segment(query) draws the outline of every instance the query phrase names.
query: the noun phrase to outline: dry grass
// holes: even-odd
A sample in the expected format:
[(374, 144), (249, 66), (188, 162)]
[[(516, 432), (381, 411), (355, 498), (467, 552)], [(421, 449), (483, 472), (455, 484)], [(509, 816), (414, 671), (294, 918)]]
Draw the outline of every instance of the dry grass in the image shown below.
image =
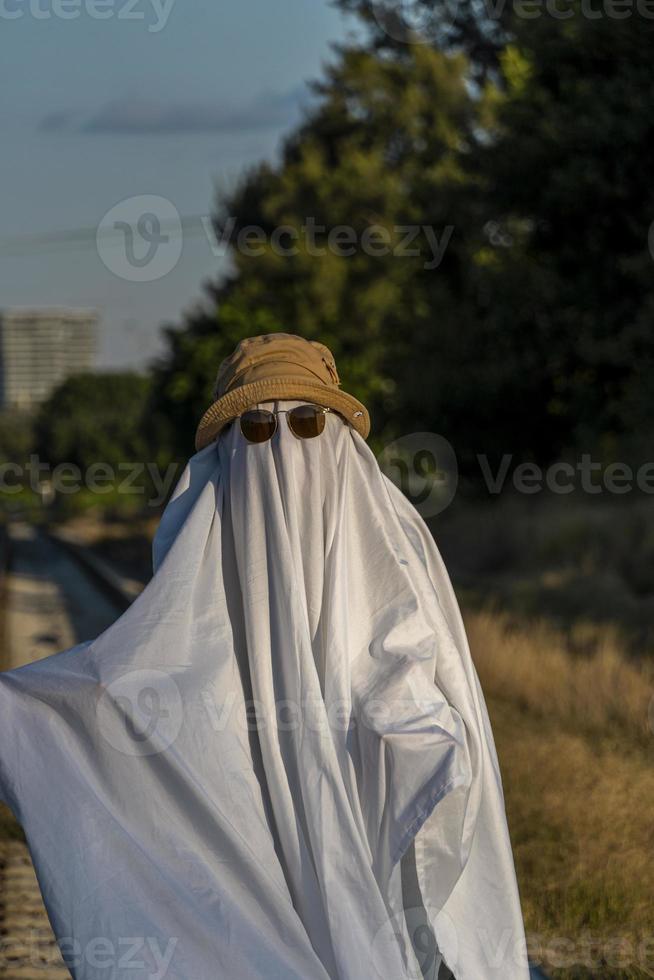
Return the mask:
[(637, 662), (625, 656), (617, 629), (580, 622), (564, 633), (543, 622), (526, 627), (515, 624), (508, 614), (490, 610), (468, 614), (466, 624), (477, 667), (484, 689), (490, 696), (505, 699), (535, 716), (573, 726), (574, 730), (604, 736), (625, 736), (648, 748), (654, 743), (652, 724), (654, 720), (654, 664), (650, 661)]
[[(610, 980), (654, 976), (654, 818), (654, 736), (647, 726), (653, 674), (649, 666), (636, 666), (621, 654), (616, 633), (580, 625), (570, 638), (544, 624), (526, 628), (516, 627), (505, 614), (489, 611), (468, 614), (466, 623), (479, 673), (487, 697), (502, 768), (508, 816), (532, 956), (555, 978), (604, 978)], [(575, 652), (581, 639), (588, 640), (584, 656)]]
[(654, 499), (613, 498), (551, 495), (537, 499), (529, 496), (505, 494), (495, 501), (475, 504), (459, 499), (432, 523), (433, 530), (460, 595), (465, 595), (468, 606), (485, 607), (491, 597), (504, 609), (526, 620), (549, 619), (555, 626), (570, 629), (583, 620), (611, 630), (619, 626), (623, 638), (620, 645), (634, 657), (654, 656)]

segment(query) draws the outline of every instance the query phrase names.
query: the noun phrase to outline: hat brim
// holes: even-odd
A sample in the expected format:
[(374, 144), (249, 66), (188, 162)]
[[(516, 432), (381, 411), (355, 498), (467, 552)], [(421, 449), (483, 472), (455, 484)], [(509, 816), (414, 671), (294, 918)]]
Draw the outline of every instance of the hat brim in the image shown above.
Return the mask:
[(351, 426), (366, 439), (370, 431), (370, 418), (366, 407), (352, 396), (338, 389), (316, 382), (285, 379), (260, 379), (233, 389), (215, 401), (203, 415), (196, 431), (195, 442), (196, 451), (200, 451), (216, 439), (221, 430), (243, 412), (263, 401), (287, 399), (294, 400), (304, 400), (330, 408), (342, 415)]

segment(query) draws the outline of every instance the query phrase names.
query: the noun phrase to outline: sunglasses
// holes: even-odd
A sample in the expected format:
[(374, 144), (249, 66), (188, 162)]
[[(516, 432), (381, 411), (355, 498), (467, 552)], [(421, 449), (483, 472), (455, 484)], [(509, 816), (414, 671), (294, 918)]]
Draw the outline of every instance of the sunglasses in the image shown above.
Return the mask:
[(277, 429), (277, 415), (286, 414), (289, 427), (296, 436), (302, 439), (309, 439), (317, 437), (325, 430), (325, 417), (332, 409), (310, 404), (306, 404), (287, 410), (280, 410), (275, 412), (263, 409), (251, 409), (241, 414), (238, 419), (243, 436), (249, 443), (262, 443), (272, 438)]

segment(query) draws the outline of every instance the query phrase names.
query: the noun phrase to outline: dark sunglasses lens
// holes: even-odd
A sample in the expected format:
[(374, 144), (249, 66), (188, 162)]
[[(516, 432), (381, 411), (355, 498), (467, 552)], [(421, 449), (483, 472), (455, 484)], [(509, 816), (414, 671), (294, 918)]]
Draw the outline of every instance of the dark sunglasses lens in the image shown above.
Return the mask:
[(290, 411), (288, 415), (289, 424), (292, 430), (298, 437), (306, 439), (314, 438), (322, 433), (325, 427), (325, 414), (322, 410), (310, 405), (305, 405), (294, 408)]
[(276, 421), (275, 417), (272, 413), (262, 410), (250, 410), (241, 415), (240, 420), (240, 425), (243, 436), (250, 442), (255, 443), (262, 443), (271, 438), (275, 431), (276, 425)]

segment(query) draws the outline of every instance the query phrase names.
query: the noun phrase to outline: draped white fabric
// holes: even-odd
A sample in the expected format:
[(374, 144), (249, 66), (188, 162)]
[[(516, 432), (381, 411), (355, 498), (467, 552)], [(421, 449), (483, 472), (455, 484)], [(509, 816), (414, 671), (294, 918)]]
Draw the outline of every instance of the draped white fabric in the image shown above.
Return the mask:
[(441, 952), (458, 980), (525, 980), (528, 976), (522, 921), (493, 736), (453, 591), (433, 540), (419, 515), (380, 470), (368, 445), (336, 416), (328, 416), (324, 434), (314, 440), (297, 440), (282, 415), (273, 441), (250, 446), (234, 425), (214, 444), (191, 457), (160, 522), (153, 548), (154, 577), (131, 607), (97, 639), (0, 675), (0, 792), (24, 827), (49, 916), (73, 978), (88, 980), (166, 977), (170, 980), (377, 980), (415, 980), (436, 975)]

